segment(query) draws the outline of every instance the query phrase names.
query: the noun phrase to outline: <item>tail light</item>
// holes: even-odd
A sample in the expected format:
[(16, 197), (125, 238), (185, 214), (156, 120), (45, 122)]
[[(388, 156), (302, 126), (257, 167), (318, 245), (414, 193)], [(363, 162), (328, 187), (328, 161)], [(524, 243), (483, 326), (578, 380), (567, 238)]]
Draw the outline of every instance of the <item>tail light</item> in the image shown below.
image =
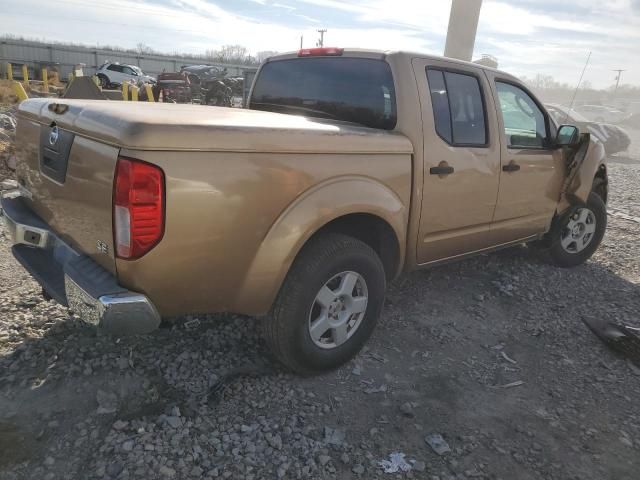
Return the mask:
[(344, 48), (328, 47), (322, 47), (318, 48), (314, 48), (302, 49), (298, 51), (298, 57), (319, 56), (339, 56), (343, 55)]
[(162, 238), (164, 231), (164, 201), (165, 191), (163, 170), (155, 166), (138, 160), (120, 157), (117, 162), (114, 187), (113, 210), (114, 239), (117, 257), (124, 259), (133, 259), (140, 258), (154, 247)]

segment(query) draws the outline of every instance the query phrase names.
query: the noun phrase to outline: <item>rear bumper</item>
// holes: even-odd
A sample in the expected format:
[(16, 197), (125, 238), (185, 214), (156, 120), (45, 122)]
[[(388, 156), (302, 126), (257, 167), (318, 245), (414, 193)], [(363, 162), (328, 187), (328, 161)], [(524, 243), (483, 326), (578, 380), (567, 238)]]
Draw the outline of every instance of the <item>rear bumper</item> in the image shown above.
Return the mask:
[(63, 305), (68, 307), (82, 319), (111, 333), (118, 335), (147, 333), (157, 328), (160, 323), (160, 316), (155, 307), (145, 295), (127, 290), (119, 285), (114, 276), (96, 263), (90, 258), (74, 250), (64, 242), (36, 215), (31, 211), (22, 198), (5, 195), (0, 200), (4, 222), (13, 245), (12, 250), (14, 256), (22, 265), (42, 286), (46, 293)]

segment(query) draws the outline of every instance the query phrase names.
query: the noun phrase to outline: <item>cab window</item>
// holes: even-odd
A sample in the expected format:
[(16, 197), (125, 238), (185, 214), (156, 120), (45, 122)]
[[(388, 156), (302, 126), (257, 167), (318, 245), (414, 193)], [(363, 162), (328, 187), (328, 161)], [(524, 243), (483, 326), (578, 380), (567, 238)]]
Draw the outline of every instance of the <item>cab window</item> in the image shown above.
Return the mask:
[(481, 89), (478, 79), (473, 75), (436, 69), (428, 68), (426, 73), (429, 85), (436, 131), (440, 137), (448, 143), (455, 146), (487, 146), (486, 117)]
[(522, 89), (514, 85), (503, 82), (496, 82), (496, 86), (503, 120), (505, 136), (507, 140), (507, 146), (511, 148), (545, 148), (548, 144), (548, 134), (545, 116), (534, 100)]

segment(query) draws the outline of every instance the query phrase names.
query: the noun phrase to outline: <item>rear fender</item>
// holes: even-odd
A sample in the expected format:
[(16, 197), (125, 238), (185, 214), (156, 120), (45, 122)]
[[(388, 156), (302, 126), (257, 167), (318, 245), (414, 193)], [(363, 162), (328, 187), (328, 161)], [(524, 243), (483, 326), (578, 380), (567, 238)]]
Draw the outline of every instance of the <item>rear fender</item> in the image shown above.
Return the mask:
[(314, 187), (296, 199), (276, 220), (265, 237), (247, 272), (242, 286), (234, 302), (234, 311), (250, 315), (262, 315), (268, 312), (293, 262), (300, 250), (311, 236), (325, 225), (338, 218), (349, 214), (362, 213), (374, 215), (386, 221), (394, 230), (400, 246), (400, 265), (404, 264), (406, 229), (408, 218), (408, 207), (391, 189), (379, 182), (370, 178), (356, 176), (335, 178)]

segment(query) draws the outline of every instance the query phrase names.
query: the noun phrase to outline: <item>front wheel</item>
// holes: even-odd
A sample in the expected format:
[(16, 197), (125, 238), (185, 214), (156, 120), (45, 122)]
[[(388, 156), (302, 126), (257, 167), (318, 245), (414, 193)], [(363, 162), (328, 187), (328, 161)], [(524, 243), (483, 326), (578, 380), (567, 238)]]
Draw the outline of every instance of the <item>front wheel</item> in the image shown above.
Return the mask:
[(101, 87), (105, 89), (109, 86), (109, 79), (103, 74), (99, 74), (97, 75), (100, 86)]
[(593, 255), (603, 239), (606, 228), (607, 221), (606, 206), (599, 194), (591, 191), (586, 205), (571, 208), (556, 220), (549, 233), (551, 244), (549, 252), (554, 263), (561, 267), (572, 267), (583, 263)]
[(265, 320), (264, 329), (265, 339), (278, 359), (293, 371), (303, 374), (312, 374), (338, 367), (356, 355), (374, 330), (383, 305), (386, 285), (384, 268), (377, 254), (366, 244), (354, 238), (340, 234), (327, 234), (311, 240), (303, 249), (294, 263), (282, 286), (269, 319)]

